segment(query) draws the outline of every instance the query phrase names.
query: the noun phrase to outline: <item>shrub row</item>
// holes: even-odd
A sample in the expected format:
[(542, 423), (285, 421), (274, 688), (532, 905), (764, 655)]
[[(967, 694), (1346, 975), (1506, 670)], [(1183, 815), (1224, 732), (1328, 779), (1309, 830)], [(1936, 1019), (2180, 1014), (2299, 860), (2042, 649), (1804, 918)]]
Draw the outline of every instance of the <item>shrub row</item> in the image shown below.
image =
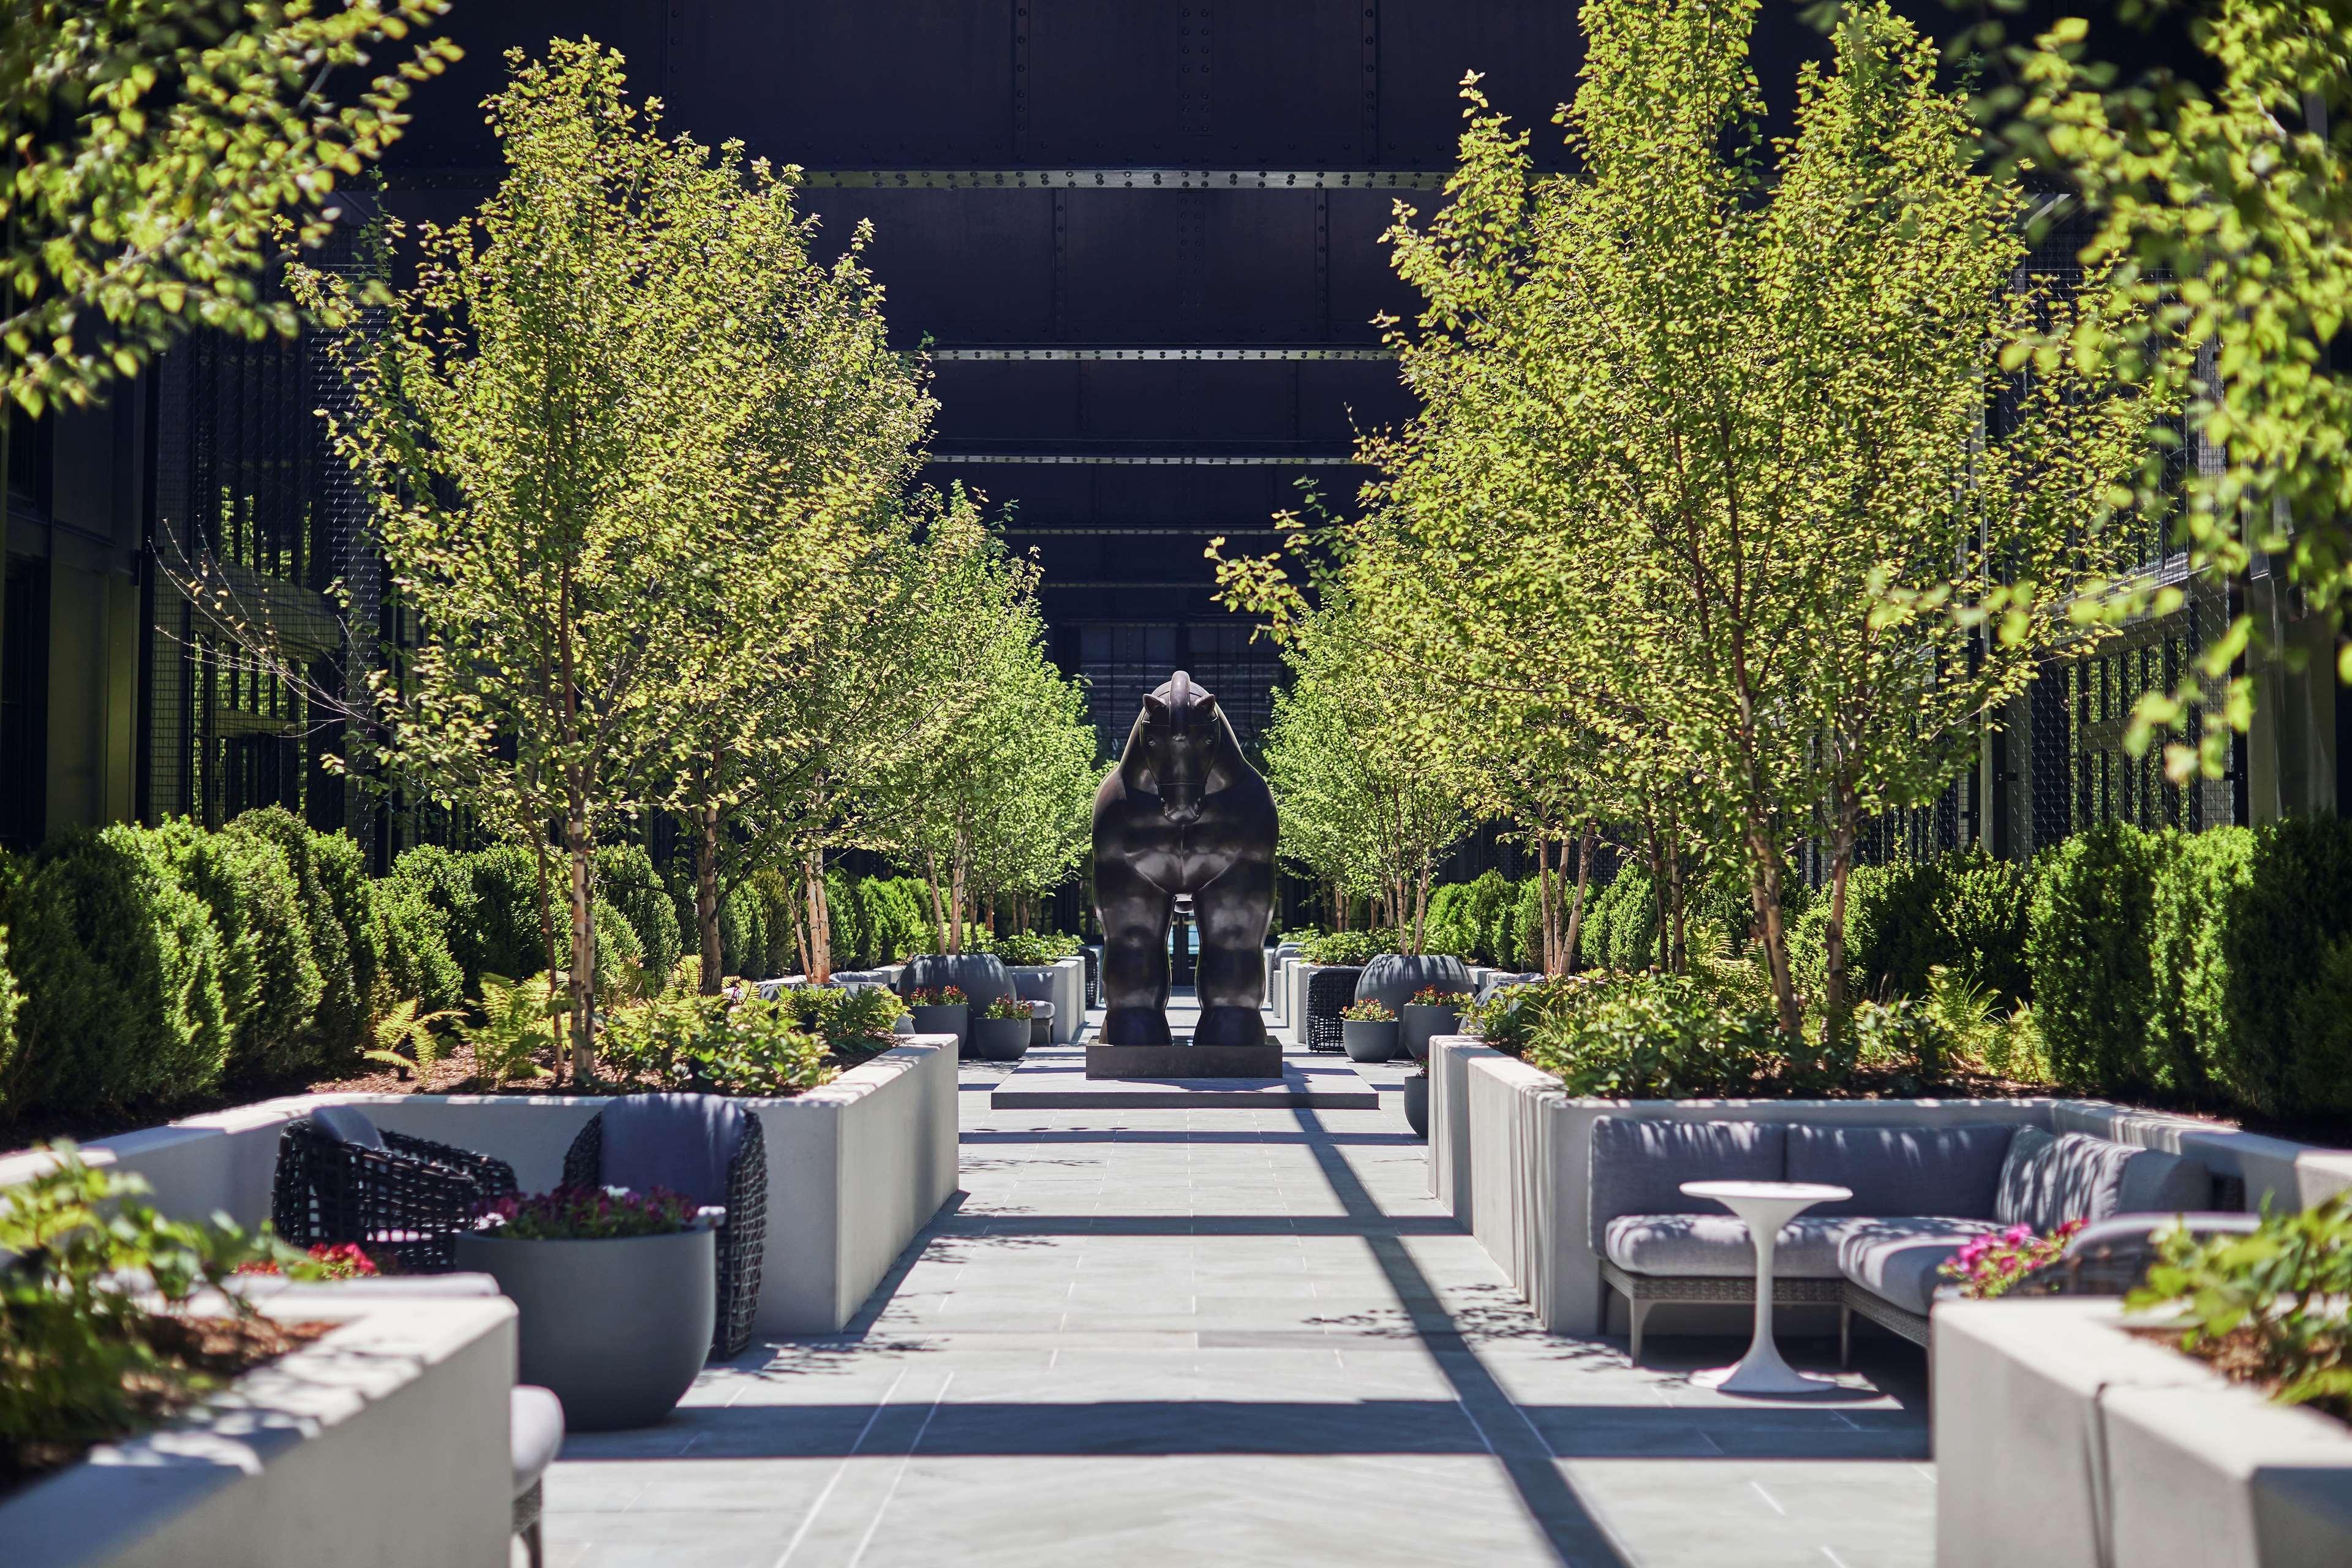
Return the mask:
[(2289, 818), (2257, 828), (2148, 833), (2117, 823), (2066, 841), (2045, 857), (2033, 900), (2029, 951), (2034, 1001), (2053, 1067), (2070, 1086), (2123, 1092), (2155, 1089), (2200, 1100), (2223, 1097), (2267, 1116), (2334, 1115), (2352, 1111), (2352, 826), (2333, 817)]
[(213, 834), (181, 821), (152, 829), (126, 824), (65, 834), (0, 868), (0, 923), (6, 925), (9, 979), (1, 991), (0, 1106), (12, 1111), (110, 1111), (184, 1102), (236, 1079), (280, 1078), (321, 1068), (360, 1045), (374, 1018), (399, 1000), (415, 996), (436, 1007), (457, 1001), (457, 976), (440, 920), (418, 899), (365, 876), (357, 845), (344, 836), (316, 833), (281, 807), (248, 813)]

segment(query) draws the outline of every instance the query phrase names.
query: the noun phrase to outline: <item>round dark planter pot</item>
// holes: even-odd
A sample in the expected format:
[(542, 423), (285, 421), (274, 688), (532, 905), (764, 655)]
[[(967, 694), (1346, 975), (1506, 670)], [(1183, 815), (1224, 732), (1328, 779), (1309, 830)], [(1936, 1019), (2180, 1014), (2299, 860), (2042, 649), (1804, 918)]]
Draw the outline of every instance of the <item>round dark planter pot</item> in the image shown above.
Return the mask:
[(711, 1346), (716, 1308), (714, 1232), (701, 1228), (668, 1235), (598, 1240), (511, 1240), (483, 1234), (461, 1234), (455, 1244), (457, 1270), (490, 1274), (519, 1310), (520, 1382), (549, 1387), (560, 1399), (570, 1431), (612, 1430), (648, 1426), (662, 1420), (691, 1385)]
[(1457, 1032), (1460, 1015), (1458, 1010), (1451, 1006), (1408, 1004), (1400, 1010), (1400, 1037), (1402, 1049), (1415, 1061), (1426, 1061), (1431, 1037)]
[(1391, 953), (1374, 956), (1363, 966), (1355, 992), (1356, 1000), (1378, 999), (1391, 1011), (1401, 1011), (1419, 991), (1433, 985), (1443, 991), (1468, 993), (1474, 990), (1466, 965), (1460, 959), (1448, 955), (1409, 955)]
[(956, 1037), (960, 1052), (968, 1045), (972, 1009), (966, 1003), (949, 1005), (920, 1005), (910, 1007), (908, 1013), (912, 1021), (911, 1033), (919, 1035), (951, 1034)]
[(975, 1011), (994, 999), (1013, 997), (1016, 993), (1009, 972), (1000, 959), (992, 953), (964, 953), (957, 954), (920, 954), (908, 958), (896, 983), (901, 996), (910, 996), (919, 989), (939, 990), (951, 984), (961, 990)]
[(1402, 1099), (1404, 1114), (1412, 1131), (1425, 1142), (1428, 1137), (1428, 1100), (1429, 1079), (1425, 1073), (1413, 1073), (1403, 1079)]
[(964, 1054), (974, 1059), (1009, 1062), (1021, 1060), (1029, 1047), (1033, 1025), (1029, 1018), (1004, 1019), (982, 1017), (972, 1020), (969, 1046)]
[(1342, 1019), (1342, 1044), (1348, 1058), (1352, 1061), (1367, 1063), (1387, 1061), (1395, 1056), (1398, 1047), (1398, 1023), (1394, 1020), (1374, 1021)]

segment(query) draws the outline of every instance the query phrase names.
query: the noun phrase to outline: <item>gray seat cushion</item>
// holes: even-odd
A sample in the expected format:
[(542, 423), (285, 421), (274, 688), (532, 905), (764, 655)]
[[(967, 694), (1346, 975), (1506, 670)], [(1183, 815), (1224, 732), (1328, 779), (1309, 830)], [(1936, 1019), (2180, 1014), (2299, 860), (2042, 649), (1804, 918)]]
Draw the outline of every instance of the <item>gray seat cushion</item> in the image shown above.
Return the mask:
[(610, 1101), (602, 1112), (600, 1181), (646, 1193), (658, 1186), (688, 1196), (700, 1205), (723, 1205), (729, 1200), (729, 1168), (744, 1136), (759, 1135), (759, 1125), (740, 1102), (719, 1096), (681, 1093), (629, 1096)]
[(1944, 1283), (1937, 1268), (1971, 1238), (1997, 1231), (2000, 1226), (1984, 1220), (1930, 1215), (1861, 1217), (1846, 1220), (1836, 1247), (1835, 1272), (1857, 1285), (1909, 1311), (1926, 1316), (1936, 1288)]
[[(1601, 1250), (1608, 1259), (1633, 1273), (1661, 1277), (1753, 1278), (1757, 1265), (1752, 1242), (1746, 1224), (1728, 1213), (1714, 1214), (1654, 1214), (1618, 1215), (1606, 1223)], [(1807, 1215), (1800, 1215), (1782, 1228), (1775, 1255), (1775, 1278), (1837, 1279), (1840, 1238), (1852, 1221)]]
[(2021, 1224), (2044, 1234), (2073, 1219), (2092, 1222), (2126, 1213), (2177, 1213), (2208, 1208), (2211, 1201), (2211, 1174), (2200, 1162), (2160, 1151), (2137, 1148), (2077, 1131), (2055, 1136), (2037, 1129), (2021, 1130), (2001, 1173), (1994, 1216), (2003, 1224)]
[(539, 1481), (560, 1450), (566, 1432), (562, 1404), (551, 1391), (536, 1385), (518, 1384), (510, 1390), (510, 1457), (513, 1495), (519, 1497)]
[(344, 1106), (326, 1106), (312, 1110), (309, 1118), (312, 1124), (341, 1142), (353, 1146), (380, 1151), (385, 1148), (383, 1138), (372, 1121), (355, 1108)]
[(1686, 1215), (1694, 1203), (1680, 1191), (1682, 1183), (1703, 1180), (1784, 1180), (1788, 1125), (1780, 1122), (1686, 1121), (1604, 1116), (1594, 1119), (1591, 1132), (1588, 1232), (1594, 1250), (1605, 1253), (1608, 1223), (1622, 1215)]
[(1853, 1199), (1816, 1205), (1809, 1213), (1828, 1215), (1937, 1215), (1992, 1220), (2000, 1182), (2016, 1128), (2002, 1122), (1948, 1126), (1824, 1126), (1796, 1124), (1788, 1129), (1788, 1181), (1822, 1183), (1851, 1188)]

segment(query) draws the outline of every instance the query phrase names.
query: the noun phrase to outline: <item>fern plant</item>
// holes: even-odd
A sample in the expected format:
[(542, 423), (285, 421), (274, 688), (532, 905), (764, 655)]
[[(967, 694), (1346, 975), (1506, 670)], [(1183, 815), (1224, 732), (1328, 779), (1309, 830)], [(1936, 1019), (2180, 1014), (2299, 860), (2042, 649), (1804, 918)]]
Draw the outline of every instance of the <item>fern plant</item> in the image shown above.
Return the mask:
[[(376, 1048), (362, 1053), (363, 1058), (394, 1067), (404, 1078), (413, 1066), (419, 1081), (429, 1083), (434, 1070), (446, 1056), (450, 1041), (448, 1036), (436, 1032), (436, 1026), (460, 1015), (455, 1010), (444, 1009), (419, 1016), (420, 1002), (414, 998), (400, 1002), (373, 1025), (373, 1034)], [(409, 1047), (404, 1055), (399, 1047)]]
[(535, 1078), (550, 1076), (550, 1070), (536, 1059), (541, 1051), (553, 1052), (559, 1044), (555, 1020), (568, 1013), (567, 997), (544, 972), (520, 984), (492, 973), (484, 973), (474, 1006), (483, 1021), (459, 1024), (458, 1034), (474, 1051), (477, 1069), (495, 1086), (520, 1077)]

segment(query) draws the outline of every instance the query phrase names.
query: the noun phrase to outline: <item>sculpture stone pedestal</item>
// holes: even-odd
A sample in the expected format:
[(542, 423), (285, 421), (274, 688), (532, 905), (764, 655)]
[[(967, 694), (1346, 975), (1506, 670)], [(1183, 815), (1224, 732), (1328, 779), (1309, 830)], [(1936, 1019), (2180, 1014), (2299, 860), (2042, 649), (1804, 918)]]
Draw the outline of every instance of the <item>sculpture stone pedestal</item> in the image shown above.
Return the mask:
[(1281, 1079), (1284, 1075), (1280, 1043), (1270, 1039), (1261, 1044), (1236, 1046), (1202, 1046), (1181, 1044), (1157, 1046), (1087, 1045), (1085, 1075), (1089, 1079)]

